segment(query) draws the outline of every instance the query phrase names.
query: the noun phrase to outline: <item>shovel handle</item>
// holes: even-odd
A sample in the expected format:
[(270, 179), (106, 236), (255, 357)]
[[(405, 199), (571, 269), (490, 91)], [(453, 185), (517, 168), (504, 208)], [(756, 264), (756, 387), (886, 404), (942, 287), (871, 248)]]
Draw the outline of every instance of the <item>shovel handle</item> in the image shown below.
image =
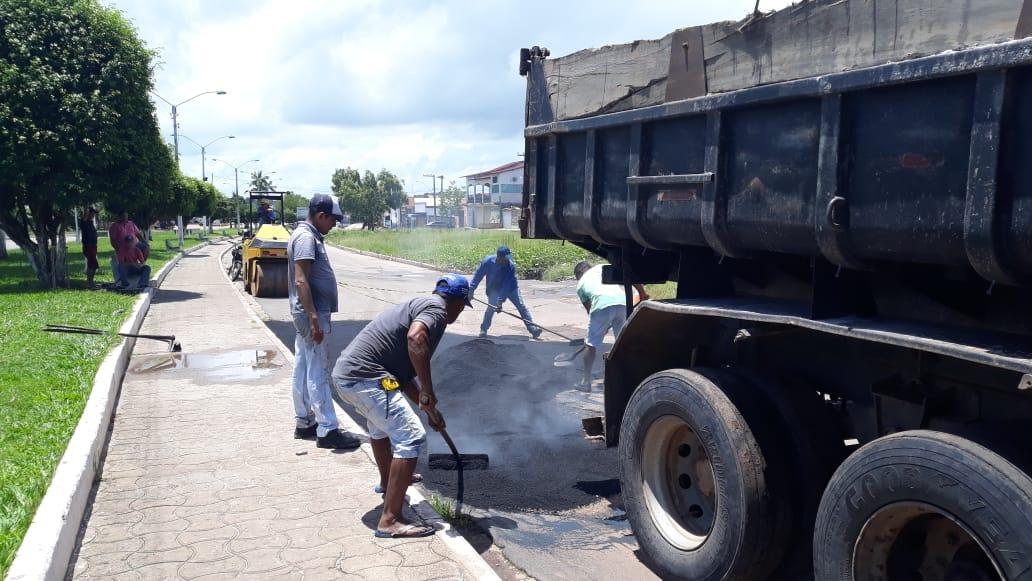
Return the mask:
[(470, 297), (475, 301), (485, 305), (503, 314), (510, 316), (526, 323), (530, 323), (542, 330), (559, 337), (571, 343), (582, 340), (575, 340), (553, 330), (549, 329), (531, 321), (528, 321), (522, 317), (508, 311), (503, 310), (499, 307), (490, 303), (474, 297)]

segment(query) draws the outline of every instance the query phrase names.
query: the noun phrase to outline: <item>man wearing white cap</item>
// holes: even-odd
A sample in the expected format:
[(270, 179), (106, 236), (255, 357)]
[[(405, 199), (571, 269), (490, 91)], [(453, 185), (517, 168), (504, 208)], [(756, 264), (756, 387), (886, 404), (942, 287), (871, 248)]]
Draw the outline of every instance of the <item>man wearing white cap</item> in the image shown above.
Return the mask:
[(300, 439), (316, 438), (318, 448), (353, 449), (361, 445), (359, 440), (339, 430), (333, 402), (331, 397), (327, 352), (323, 337), (331, 332), (330, 315), (338, 309), (338, 296), (336, 280), (324, 246), (324, 237), (343, 216), (338, 204), (330, 195), (317, 194), (311, 198), (307, 220), (299, 224), (288, 241), (288, 297), (296, 333), (292, 394), (296, 422), (294, 437)]

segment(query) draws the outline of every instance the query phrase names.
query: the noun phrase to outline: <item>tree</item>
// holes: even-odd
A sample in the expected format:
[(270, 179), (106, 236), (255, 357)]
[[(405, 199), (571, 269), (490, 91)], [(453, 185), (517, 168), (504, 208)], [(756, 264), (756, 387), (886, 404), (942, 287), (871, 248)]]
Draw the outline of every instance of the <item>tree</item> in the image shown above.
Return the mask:
[(352, 222), (362, 222), (365, 229), (374, 229), (382, 224), (384, 213), (390, 208), (397, 209), (404, 205), (407, 200), (401, 180), (393, 173), (383, 168), (376, 175), (367, 170), (363, 173), (349, 167), (344, 169), (337, 169), (331, 178), (332, 190), (338, 197), (343, 212), (350, 215)]
[(8, 259), (8, 252), (6, 246), (6, 236), (1, 228), (0, 231), (0, 259)]
[(448, 188), (438, 193), (438, 202), (441, 208), (443, 215), (450, 216), (458, 216), (461, 212), (462, 203), (466, 197), (466, 192), (452, 180)]
[(249, 183), (251, 189), (259, 191), (275, 191), (275, 189), (272, 185), (271, 178), (263, 174), (261, 170), (253, 171), (251, 175), (250, 185)]
[(132, 26), (116, 9), (104, 7), (96, 0), (0, 0), (0, 226), (25, 252), (41, 284), (51, 288), (68, 286), (65, 233), (72, 219), (72, 209), (96, 202), (121, 203), (168, 187), (160, 182), (172, 175), (170, 155), (167, 159), (148, 92), (152, 86), (152, 54), (141, 42)]
[(407, 203), (408, 196), (404, 191), (403, 185), (400, 179), (393, 173), (382, 168), (377, 175), (377, 180), (378, 188), (384, 192), (386, 196), (386, 204), (391, 209), (398, 210)]

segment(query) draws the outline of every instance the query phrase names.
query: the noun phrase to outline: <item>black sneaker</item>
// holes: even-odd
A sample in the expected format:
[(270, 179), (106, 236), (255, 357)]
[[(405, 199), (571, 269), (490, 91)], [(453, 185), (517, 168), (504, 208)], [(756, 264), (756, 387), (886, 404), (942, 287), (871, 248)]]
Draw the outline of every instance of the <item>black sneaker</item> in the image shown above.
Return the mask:
[(317, 447), (322, 448), (342, 450), (349, 450), (359, 448), (362, 441), (340, 430), (333, 430), (325, 436), (317, 438)]
[(543, 331), (541, 328), (535, 328), (532, 332), (531, 330), (531, 335), (533, 339), (538, 339), (541, 335)]
[(312, 426), (301, 428), (296, 427), (294, 431), (294, 439), (314, 439), (317, 435), (317, 424), (313, 424)]

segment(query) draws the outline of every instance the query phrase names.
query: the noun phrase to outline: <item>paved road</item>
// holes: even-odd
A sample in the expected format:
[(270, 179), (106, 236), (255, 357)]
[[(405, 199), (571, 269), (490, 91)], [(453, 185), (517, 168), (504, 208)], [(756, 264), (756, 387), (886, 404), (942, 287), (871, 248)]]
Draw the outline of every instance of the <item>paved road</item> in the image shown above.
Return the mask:
[(294, 440), (290, 396), (290, 364), (261, 324), (251, 318), (233, 287), (222, 277), (215, 255), (224, 245), (214, 245), (182, 258), (156, 294), (141, 333), (176, 333), (184, 352), (170, 355), (162, 343), (138, 341), (122, 389), (103, 467), (71, 572), (76, 579), (191, 579), (197, 577), (259, 579), (474, 579), (474, 572), (443, 540), (444, 533), (421, 539), (385, 540), (372, 537), (381, 501), (371, 488), (378, 479), (376, 468), (365, 451), (342, 452), (318, 449), (312, 441)]
[[(556, 354), (568, 351), (565, 342), (552, 337), (545, 341), (531, 341), (520, 321), (497, 314), (490, 339), (476, 339), (483, 308), (465, 312), (448, 330), (434, 358), (433, 370), (442, 412), (461, 451), (490, 453), (490, 469), (466, 474), (466, 499), (479, 523), (513, 565), (539, 579), (648, 579), (656, 576), (641, 562), (634, 537), (623, 517), (619, 493), (616, 451), (582, 437), (581, 418), (601, 415), (600, 381), (591, 396), (572, 390), (577, 368), (556, 369), (550, 364)], [(342, 311), (333, 317), (330, 351), (338, 354), (363, 325), (393, 303), (431, 291), (438, 273), (398, 263), (378, 259), (329, 248), (338, 280), (354, 286), (341, 292)], [(577, 338), (586, 333), (586, 316), (575, 295), (573, 284), (523, 281), (520, 286), (536, 321)], [(291, 348), (294, 338), (285, 299), (257, 299), (269, 319), (267, 325)], [(420, 467), (428, 493), (455, 497), (455, 473), (427, 470), (423, 458)], [(447, 452), (441, 438), (430, 435), (430, 453)]]

